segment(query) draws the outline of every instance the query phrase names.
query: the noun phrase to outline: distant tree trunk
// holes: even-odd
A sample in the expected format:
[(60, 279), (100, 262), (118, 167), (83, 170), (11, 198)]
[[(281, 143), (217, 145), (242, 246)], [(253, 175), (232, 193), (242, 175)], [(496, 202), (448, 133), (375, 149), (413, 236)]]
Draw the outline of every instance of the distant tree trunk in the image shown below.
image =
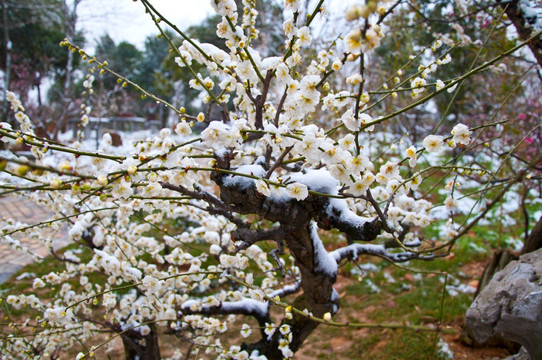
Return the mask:
[(524, 245), (521, 251), (520, 255), (522, 255), (542, 248), (542, 215), (526, 240)]
[(2, 115), (3, 118), (2, 121), (7, 121), (8, 107), (5, 91), (9, 90), (10, 85), (11, 69), (11, 52), (12, 44), (10, 40), (8, 22), (8, 13), (7, 15), (8, 8), (6, 2), (6, 0), (2, 0), (2, 12), (3, 30), (4, 28), (3, 34), (5, 46), (5, 60), (4, 83), (4, 91), (2, 95), (3, 108)]
[(39, 77), (36, 82), (35, 85), (37, 93), (37, 95), (38, 107), (41, 108), (42, 106), (42, 102), (41, 85), (41, 75), (40, 73)]
[(125, 356), (126, 360), (160, 360), (160, 352), (156, 327), (153, 323), (148, 325), (151, 330), (149, 334), (143, 337), (137, 330), (130, 330), (126, 332), (121, 336), (125, 351)]
[[(530, 24), (530, 19), (526, 18), (525, 15), (519, 6), (519, 0), (508, 1), (500, 0), (501, 6), (505, 11), (508, 17), (515, 27), (521, 40), (525, 41), (536, 33), (536, 30)], [(529, 42), (528, 46), (533, 53), (540, 67), (542, 67), (542, 40), (540, 37), (536, 37)]]
[[(53, 140), (57, 138), (58, 134), (66, 125), (69, 117), (70, 109), (72, 102), (71, 97), (73, 66), (74, 59), (72, 51), (68, 50), (65, 74), (65, 78), (62, 95), (62, 114), (56, 126), (52, 135)], [(74, 0), (71, 9), (65, 0), (63, 5), (64, 9), (64, 25), (66, 36), (69, 40), (73, 40), (76, 33), (77, 11), (76, 13), (77, 7), (81, 2), (83, 0)]]

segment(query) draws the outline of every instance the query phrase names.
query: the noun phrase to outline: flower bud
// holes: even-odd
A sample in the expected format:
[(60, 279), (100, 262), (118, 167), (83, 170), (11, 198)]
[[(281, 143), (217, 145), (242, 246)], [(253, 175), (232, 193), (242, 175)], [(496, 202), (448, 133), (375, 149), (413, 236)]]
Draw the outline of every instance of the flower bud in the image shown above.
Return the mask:
[(62, 185), (62, 181), (58, 179), (54, 178), (56, 179), (52, 179), (50, 183), (50, 187), (53, 189), (59, 189)]
[(32, 171), (33, 174), (37, 176), (39, 176), (43, 175), (44, 171), (43, 169), (39, 168), (34, 168)]
[(29, 166), (25, 165), (21, 165), (17, 167), (15, 172), (18, 176), (22, 177), (26, 175), (30, 168)]
[(374, 8), (373, 11), (369, 6), (365, 5), (360, 8), (360, 13), (359, 11), (360, 16), (366, 19), (369, 17), (372, 12), (374, 12)]
[(347, 21), (354, 21), (360, 18), (361, 7), (359, 5), (355, 5), (351, 7), (346, 11), (345, 17)]
[(71, 192), (73, 195), (77, 195), (81, 193), (81, 187), (77, 184), (73, 184), (71, 188)]
[(99, 175), (101, 176), (98, 176), (97, 181), (100, 186), (106, 186), (108, 182), (107, 176), (103, 175)]

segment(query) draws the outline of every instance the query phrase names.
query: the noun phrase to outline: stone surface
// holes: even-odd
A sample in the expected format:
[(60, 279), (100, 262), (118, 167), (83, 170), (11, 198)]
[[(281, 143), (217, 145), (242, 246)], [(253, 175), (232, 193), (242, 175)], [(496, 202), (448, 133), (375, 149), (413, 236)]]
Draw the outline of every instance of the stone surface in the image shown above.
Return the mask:
[[(0, 283), (5, 282), (12, 274), (16, 272), (22, 267), (34, 261), (33, 253), (41, 257), (49, 255), (49, 250), (39, 239), (26, 236), (14, 235), (13, 237), (21, 242), (21, 245), (29, 251), (25, 252), (18, 251), (7, 245), (3, 236), (0, 236)], [(0, 198), (0, 218), (9, 218), (30, 224), (35, 224), (50, 218), (52, 214), (45, 208), (36, 204), (30, 199), (22, 197), (12, 197), (4, 196)], [(60, 231), (54, 235), (56, 236), (52, 246), (57, 249), (67, 245), (68, 239), (66, 231)], [(50, 231), (47, 228), (42, 231)]]
[(532, 359), (542, 359), (542, 249), (521, 256), (519, 260), (511, 262), (501, 271), (495, 274), (493, 278), (477, 297), (467, 312), (466, 320), (470, 335), (476, 343), (483, 344), (496, 337), (500, 337), (523, 345)]
[(508, 357), (503, 360), (531, 360), (529, 355), (524, 347), (521, 347), (520, 351), (516, 354)]

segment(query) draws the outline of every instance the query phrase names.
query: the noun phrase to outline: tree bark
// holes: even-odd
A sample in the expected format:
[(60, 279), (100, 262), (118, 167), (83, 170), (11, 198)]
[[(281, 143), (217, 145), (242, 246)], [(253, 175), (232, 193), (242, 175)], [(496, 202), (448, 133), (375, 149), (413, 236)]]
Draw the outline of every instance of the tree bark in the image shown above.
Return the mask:
[[(61, 117), (58, 122), (51, 137), (57, 139), (58, 134), (64, 127), (67, 123), (69, 116), (71, 104), (72, 102), (71, 97), (73, 66), (74, 59), (73, 52), (68, 49), (67, 51), (66, 74), (62, 94), (62, 109), (63, 109)], [(72, 10), (68, 5), (66, 0), (63, 5), (64, 15), (64, 28), (67, 38), (72, 41), (76, 33), (77, 12), (77, 7), (82, 0), (73, 0)]]
[(520, 254), (521, 255), (537, 250), (542, 248), (542, 216), (535, 226), (531, 231), (525, 242)]
[[(285, 232), (278, 232), (292, 255), (301, 274), (301, 288), (304, 292), (294, 300), (293, 308), (309, 311), (313, 316), (322, 318), (325, 313), (335, 314), (339, 307), (339, 297), (333, 289), (337, 274), (336, 261), (325, 258), (329, 256), (317, 234), (317, 226), (326, 230), (335, 228), (344, 233), (349, 241), (372, 241), (380, 234), (380, 224), (374, 221), (355, 223), (344, 219), (341, 208), (335, 207), (328, 197), (322, 196), (310, 196), (303, 200), (266, 197), (258, 193), (254, 182), (247, 181), (240, 184), (231, 180), (236, 178), (218, 171), (211, 175), (212, 179), (220, 188), (220, 196), (224, 205), (230, 207), (229, 211), (245, 214), (256, 214), (261, 218), (280, 224), (280, 229)], [(293, 319), (283, 319), (282, 323), (290, 326), (292, 337), (289, 347), (294, 354), (306, 339), (320, 323), (300, 314), (293, 313)], [(246, 350), (257, 350), (271, 360), (281, 360), (285, 357), (279, 347), (282, 335), (277, 329), (271, 338), (264, 337), (257, 343), (245, 345)], [(217, 159), (217, 167), (228, 170), (231, 157), (227, 154)], [(247, 234), (251, 231), (238, 231), (237, 234)]]
[[(308, 220), (303, 226), (299, 226), (297, 230), (291, 232), (285, 238), (286, 243), (296, 261), (301, 273), (301, 286), (304, 292), (294, 300), (292, 306), (297, 309), (305, 309), (316, 317), (322, 318), (325, 313), (335, 314), (339, 308), (339, 296), (333, 296), (333, 285), (336, 280), (336, 272), (327, 272), (319, 266), (314, 246), (315, 242), (313, 235), (313, 224)], [(292, 335), (292, 340), (289, 345), (290, 350), (295, 353), (311, 333), (315, 330), (319, 323), (303, 315), (293, 313), (292, 319), (283, 319), (281, 325), (289, 325)], [(246, 350), (257, 350), (271, 360), (281, 360), (285, 357), (279, 347), (280, 341), (283, 336), (278, 329), (270, 338), (264, 338), (255, 344), (245, 345)]]
[[(505, 11), (508, 17), (515, 27), (521, 40), (525, 41), (536, 33), (536, 29), (530, 26), (529, 19), (525, 18), (524, 14), (519, 7), (519, 0), (506, 1), (500, 0), (501, 6)], [(542, 40), (539, 36), (530, 41), (528, 45), (539, 65), (542, 69)]]
[(149, 324), (147, 325), (151, 330), (147, 336), (142, 336), (137, 330), (130, 330), (124, 333), (121, 336), (125, 351), (125, 356), (126, 360), (160, 360), (160, 350), (158, 340), (158, 336), (155, 324)]
[(5, 46), (5, 64), (4, 79), (4, 91), (2, 96), (3, 108), (2, 114), (3, 118), (2, 121), (6, 121), (8, 112), (8, 105), (5, 91), (9, 90), (11, 77), (11, 48), (12, 46), (9, 34), (8, 19), (8, 13), (7, 15), (8, 8), (6, 2), (6, 0), (2, 0), (2, 12), (3, 30), (4, 28), (3, 34)]

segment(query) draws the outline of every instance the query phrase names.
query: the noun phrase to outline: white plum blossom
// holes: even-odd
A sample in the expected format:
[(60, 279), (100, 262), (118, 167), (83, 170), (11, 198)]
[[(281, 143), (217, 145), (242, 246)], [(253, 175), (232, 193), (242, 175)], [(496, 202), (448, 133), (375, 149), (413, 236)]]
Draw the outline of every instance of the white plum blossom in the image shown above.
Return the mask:
[(129, 197), (129, 196), (133, 194), (133, 190), (131, 186), (131, 182), (126, 181), (124, 178), (122, 178), (114, 182), (113, 187), (112, 195), (116, 198), (121, 198), (125, 199)]
[(361, 124), (360, 118), (356, 119), (355, 120), (354, 114), (352, 109), (349, 109), (342, 115), (341, 120), (348, 130), (353, 131), (358, 131)]
[(445, 87), (445, 83), (441, 80), (439, 80), (441, 79), (437, 80), (436, 84), (435, 87), (436, 85), (436, 90), (438, 91), (444, 88)]
[(346, 79), (346, 83), (350, 84), (351, 85), (356, 85), (362, 82), (363, 80), (362, 75), (358, 73), (357, 73), (350, 76)]
[(355, 196), (364, 195), (369, 187), (367, 184), (367, 182), (362, 179), (355, 181), (350, 187), (350, 193)]
[(417, 151), (415, 147), (413, 146), (412, 146), (407, 149), (406, 150), (406, 155), (409, 159), (409, 166), (413, 168), (416, 166), (417, 156)]
[(231, 127), (221, 122), (217, 121), (212, 121), (209, 125), (202, 133), (202, 139), (205, 143), (209, 147), (217, 149), (223, 147), (234, 147), (239, 140), (241, 139), (241, 135), (238, 129), (234, 127)]
[(270, 323), (266, 323), (265, 329), (264, 332), (269, 336), (270, 336), (275, 332), (276, 328), (274, 324)]
[(361, 37), (362, 35), (360, 30), (358, 29), (353, 29), (346, 35), (345, 40), (346, 50), (349, 52), (358, 52), (361, 47), (362, 43)]
[(443, 140), (442, 136), (434, 135), (430, 135), (426, 137), (425, 137), (423, 141), (423, 145), (425, 149), (429, 152), (439, 152), (442, 150)]
[(427, 82), (426, 81), (424, 78), (420, 77), (417, 77), (412, 80), (411, 81), (411, 87), (413, 88), (412, 93), (413, 97), (416, 97), (425, 90), (424, 86), (425, 86)]
[(190, 125), (185, 121), (183, 120), (176, 125), (175, 132), (179, 135), (183, 136), (187, 136), (191, 134), (192, 132)]
[(256, 185), (257, 191), (261, 194), (265, 196), (270, 196), (271, 194), (268, 184), (263, 180), (261, 179), (257, 180), (256, 181)]
[(288, 196), (297, 200), (304, 200), (309, 195), (307, 186), (303, 184), (296, 182), (289, 184), (286, 187), (286, 192)]
[(211, 4), (216, 12), (221, 15), (226, 16), (233, 17), (234, 13), (237, 9), (237, 7), (235, 1), (231, 0), (223, 0), (215, 2), (211, 0)]
[(242, 337), (246, 338), (247, 337), (252, 333), (252, 330), (248, 324), (243, 324), (242, 327), (241, 333)]
[(310, 45), (311, 41), (312, 41), (312, 37), (310, 33), (310, 29), (306, 26), (305, 26), (301, 28), (300, 28), (297, 33), (298, 41), (299, 46), (304, 47)]
[(372, 24), (366, 32), (364, 41), (362, 43), (362, 48), (364, 51), (368, 51), (373, 49), (379, 46), (380, 42), (384, 36), (384, 34), (381, 27), (380, 26), (376, 24)]
[(399, 175), (399, 171), (398, 164), (394, 162), (390, 161), (387, 162), (387, 163), (380, 168), (380, 170), (379, 174), (380, 174), (388, 180), (397, 178)]
[(282, 335), (286, 335), (290, 333), (291, 332), (291, 328), (288, 324), (284, 324), (279, 327), (279, 330)]
[(301, 0), (285, 0), (285, 5), (286, 9), (293, 11), (298, 11), (301, 5)]
[(39, 288), (43, 288), (45, 286), (45, 282), (41, 279), (39, 278), (35, 278), (33, 282), (33, 288), (37, 289)]
[(448, 196), (445, 201), (444, 203), (447, 210), (452, 211), (457, 210), (458, 206), (458, 201), (450, 196)]
[(227, 255), (228, 254), (223, 254), (221, 255), (220, 256), (220, 262), (223, 267), (228, 268), (235, 267), (237, 264), (237, 260), (235, 256)]
[(456, 143), (465, 145), (469, 145), (471, 141), (471, 132), (466, 125), (462, 124), (458, 124), (453, 127), (451, 133), (453, 136), (453, 141)]

